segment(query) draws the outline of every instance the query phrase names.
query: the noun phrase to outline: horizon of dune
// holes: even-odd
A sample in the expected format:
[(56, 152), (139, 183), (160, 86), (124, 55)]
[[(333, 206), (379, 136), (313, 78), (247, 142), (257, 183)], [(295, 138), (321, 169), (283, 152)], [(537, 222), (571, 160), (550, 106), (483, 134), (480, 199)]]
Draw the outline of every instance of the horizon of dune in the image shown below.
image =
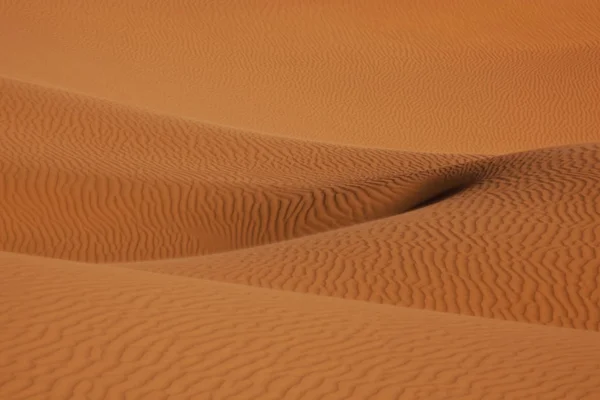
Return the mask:
[(600, 399), (600, 62), (600, 3), (592, 0), (521, 1), (429, 0), (320, 1), (194, 0), (105, 2), (0, 0), (0, 400), (62, 399)]

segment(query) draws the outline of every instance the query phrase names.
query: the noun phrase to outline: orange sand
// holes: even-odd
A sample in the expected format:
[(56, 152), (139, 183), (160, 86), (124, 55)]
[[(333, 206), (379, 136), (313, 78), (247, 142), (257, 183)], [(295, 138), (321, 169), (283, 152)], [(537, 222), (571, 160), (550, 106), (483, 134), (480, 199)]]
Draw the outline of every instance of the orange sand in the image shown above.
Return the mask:
[(600, 399), (600, 29), (600, 3), (593, 1), (520, 2), (434, 1), (174, 1), (81, 2), (76, 0), (0, 2), (0, 399)]

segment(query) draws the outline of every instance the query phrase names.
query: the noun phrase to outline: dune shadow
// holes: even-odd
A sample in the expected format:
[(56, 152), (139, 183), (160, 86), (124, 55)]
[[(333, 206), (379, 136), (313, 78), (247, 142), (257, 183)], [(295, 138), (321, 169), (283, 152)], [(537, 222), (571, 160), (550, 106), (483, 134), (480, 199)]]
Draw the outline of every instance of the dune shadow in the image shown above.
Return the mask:
[(407, 210), (407, 212), (413, 211), (425, 208), (436, 204), (446, 200), (459, 194), (465, 191), (471, 187), (472, 183), (470, 182), (465, 184), (454, 186), (446, 190), (444, 190), (434, 195), (419, 203)]

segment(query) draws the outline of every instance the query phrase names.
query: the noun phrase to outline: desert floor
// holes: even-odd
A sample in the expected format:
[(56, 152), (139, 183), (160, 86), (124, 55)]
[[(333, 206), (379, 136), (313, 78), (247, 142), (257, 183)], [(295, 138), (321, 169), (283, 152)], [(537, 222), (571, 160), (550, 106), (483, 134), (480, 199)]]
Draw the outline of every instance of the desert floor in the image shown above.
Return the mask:
[(600, 3), (596, 0), (511, 1), (439, 0), (176, 0), (160, 1), (0, 0), (0, 400), (68, 399), (600, 399)]

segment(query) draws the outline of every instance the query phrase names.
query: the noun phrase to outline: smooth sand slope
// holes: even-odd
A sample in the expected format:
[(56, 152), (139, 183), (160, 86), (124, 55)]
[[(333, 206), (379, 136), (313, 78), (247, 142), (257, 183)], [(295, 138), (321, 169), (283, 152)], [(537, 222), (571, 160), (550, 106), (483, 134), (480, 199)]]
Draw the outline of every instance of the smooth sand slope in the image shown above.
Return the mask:
[(501, 153), (597, 140), (600, 110), (600, 3), (596, 0), (447, 0), (339, 0), (176, 0), (162, 1), (0, 0), (0, 47), (5, 55), (0, 62), (0, 75), (60, 87), (158, 111), (258, 131), (319, 140), (429, 152)]
[(435, 1), (166, 1), (85, 2), (70, 0), (21, 2), (0, 0), (0, 399), (600, 399), (600, 62), (600, 3), (593, 1)]

